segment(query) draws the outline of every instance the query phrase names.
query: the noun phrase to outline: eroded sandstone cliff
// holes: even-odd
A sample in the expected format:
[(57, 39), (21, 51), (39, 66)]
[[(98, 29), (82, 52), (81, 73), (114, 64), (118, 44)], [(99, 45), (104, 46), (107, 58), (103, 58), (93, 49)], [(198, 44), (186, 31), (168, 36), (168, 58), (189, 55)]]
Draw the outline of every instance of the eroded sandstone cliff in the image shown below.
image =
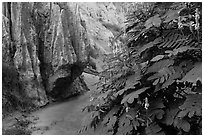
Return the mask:
[(9, 102), (9, 97), (5, 97), (10, 93), (21, 96), (22, 100), (18, 97), (17, 97), (22, 103), (24, 98), (31, 99), (33, 104), (37, 106), (44, 106), (48, 101), (48, 96), (55, 98), (65, 98), (71, 95), (80, 93), (86, 91), (87, 89), (83, 80), (80, 76), (90, 59), (96, 60), (99, 54), (111, 53), (110, 39), (119, 34), (124, 24), (122, 23), (124, 16), (120, 12), (116, 12), (116, 8), (113, 3), (68, 3), (62, 2), (58, 3), (40, 2), (25, 2), (27, 3), (16, 2), (8, 3), (3, 3), (2, 10), (2, 42), (3, 92), (3, 106)]
[(34, 100), (33, 104), (39, 105), (43, 105), (47, 103), (47, 95), (51, 95), (53, 96), (61, 94), (68, 96), (69, 94), (63, 94), (66, 92), (71, 94), (78, 91), (70, 91), (72, 83), (80, 76), (87, 62), (87, 57), (86, 48), (89, 44), (87, 40), (86, 31), (84, 27), (81, 24), (77, 3), (16, 3), (3, 3), (3, 43), (3, 66), (9, 68), (13, 65), (19, 75), (19, 81), (21, 81), (24, 92), (29, 98), (39, 98), (38, 100)]

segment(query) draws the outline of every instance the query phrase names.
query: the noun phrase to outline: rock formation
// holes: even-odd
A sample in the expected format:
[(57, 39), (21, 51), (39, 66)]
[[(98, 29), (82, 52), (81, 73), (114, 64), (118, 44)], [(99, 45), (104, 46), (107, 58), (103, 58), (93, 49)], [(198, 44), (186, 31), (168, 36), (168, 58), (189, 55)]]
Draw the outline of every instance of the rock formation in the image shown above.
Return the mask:
[[(81, 74), (87, 62), (87, 57), (86, 48), (89, 44), (87, 40), (86, 31), (84, 27), (81, 24), (77, 3), (21, 3), (19, 2), (15, 3), (3, 3), (3, 16), (2, 20), (3, 24), (2, 35), (3, 40), (2, 47), (3, 53), (2, 51), (3, 62), (8, 68), (14, 66), (19, 75), (18, 77), (21, 82), (24, 91), (29, 98), (39, 98), (39, 100), (34, 100), (34, 104), (42, 106), (48, 102), (47, 95), (57, 95), (62, 94), (66, 97), (73, 92), (77, 91), (69, 91), (75, 87), (68, 87), (76, 85), (71, 82), (79, 81), (78, 78)], [(66, 92), (70, 92), (69, 94), (65, 94)]]
[(102, 59), (102, 55), (104, 54), (108, 54), (112, 53), (112, 49), (111, 40), (120, 33), (125, 25), (124, 22), (125, 18), (124, 13), (121, 9), (122, 9), (122, 5), (120, 3), (116, 4), (114, 4), (111, 2), (102, 2), (88, 3), (84, 2), (86, 3), (78, 3), (79, 7), (80, 15), (84, 25), (86, 26), (86, 28), (90, 43), (89, 52), (90, 57), (89, 58), (89, 62), (90, 64), (94, 63), (97, 71), (102, 71), (101, 65), (102, 66), (103, 64)]
[[(120, 32), (121, 27), (121, 21), (124, 17), (115, 12), (113, 3), (74, 3), (56, 2), (52, 3), (46, 2), (8, 2), (2, 4), (2, 36), (3, 84), (4, 89), (8, 89), (9, 83), (12, 83), (16, 90), (11, 91), (20, 95), (23, 93), (28, 98), (32, 99), (32, 103), (38, 106), (44, 106), (48, 101), (48, 96), (55, 98), (66, 98), (73, 94), (77, 94), (87, 90), (84, 84), (83, 80), (80, 76), (89, 61), (90, 57), (95, 58), (94, 53), (97, 57), (98, 52), (103, 53), (111, 53), (111, 48), (109, 44), (109, 39)], [(3, 96), (5, 91), (10, 92), (11, 89), (7, 90), (3, 90)], [(14, 80), (11, 78), (15, 76)]]

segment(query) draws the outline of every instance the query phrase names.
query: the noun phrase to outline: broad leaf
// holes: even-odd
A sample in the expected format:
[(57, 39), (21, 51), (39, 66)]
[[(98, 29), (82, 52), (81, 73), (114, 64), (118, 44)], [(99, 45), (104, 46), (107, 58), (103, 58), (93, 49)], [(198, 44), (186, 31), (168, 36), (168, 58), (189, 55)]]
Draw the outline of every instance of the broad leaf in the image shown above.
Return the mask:
[(163, 59), (165, 60), (160, 60), (160, 61), (155, 63), (147, 69), (146, 73), (145, 74), (153, 72), (157, 72), (163, 68), (165, 67), (169, 67), (169, 66), (173, 65), (174, 61), (170, 59)]
[(179, 15), (179, 11), (181, 10), (169, 10), (169, 12), (168, 10), (164, 16), (162, 16), (162, 19), (164, 19), (164, 23), (167, 23), (176, 19), (178, 19)]
[(113, 128), (117, 120), (117, 117), (115, 116), (113, 116), (109, 121), (107, 124), (108, 131), (113, 131)]
[(186, 132), (189, 132), (190, 128), (190, 126), (189, 122), (183, 119), (176, 118), (174, 121), (174, 126), (178, 128), (178, 129), (182, 129)]
[(158, 73), (155, 74), (149, 77), (147, 80), (152, 80), (156, 79), (153, 83), (153, 85), (157, 85), (159, 83), (164, 83), (173, 73), (170, 68), (172, 67), (171, 65), (168, 69), (168, 67), (165, 67), (159, 70)]
[(149, 101), (150, 106), (149, 106), (148, 110), (160, 109), (165, 108), (162, 98), (157, 98), (157, 99), (150, 102)]
[(125, 103), (126, 102), (130, 103), (130, 104), (134, 102), (134, 99), (139, 97), (139, 93), (140, 94), (144, 92), (151, 87), (145, 87), (143, 88), (142, 88), (129, 94), (122, 99), (121, 104)]
[(187, 95), (186, 98), (186, 99), (183, 105), (182, 105), (178, 107), (182, 110), (178, 113), (177, 117), (183, 118), (184, 117), (187, 115), (191, 118), (193, 115), (200, 116), (201, 116), (202, 110), (202, 95), (198, 94), (189, 94), (191, 95)]
[(118, 95), (122, 95), (125, 91), (130, 90), (131, 90), (135, 89), (135, 85), (141, 82), (139, 82), (139, 81), (141, 77), (135, 74), (133, 75), (132, 75), (126, 78), (127, 79), (126, 82), (125, 87), (117, 92), (115, 95), (117, 98)]
[(109, 121), (111, 119), (117, 114), (120, 108), (119, 106), (116, 106), (112, 108), (104, 118), (102, 124), (107, 124)]
[(183, 105), (183, 100), (181, 99), (177, 99), (173, 102), (170, 102), (169, 105), (169, 107), (165, 110), (165, 114), (163, 119), (162, 122), (162, 123), (168, 125), (166, 126), (171, 125), (172, 125), (176, 117), (177, 117), (177, 113), (179, 112), (179, 108), (178, 108), (182, 103)]
[(99, 111), (93, 111), (91, 112), (83, 118), (82, 123), (83, 126), (86, 127), (87, 127), (86, 130), (88, 127), (92, 127), (90, 128), (94, 127), (93, 122), (95, 118), (99, 118), (100, 116), (100, 115)]
[(180, 126), (185, 132), (189, 132), (190, 128), (190, 126), (189, 122), (188, 122), (185, 120), (183, 120), (181, 126)]
[(120, 90), (115, 94), (114, 94), (116, 98), (118, 95), (121, 95), (125, 92), (129, 90), (132, 90), (136, 88), (134, 86), (130, 87), (124, 86), (126, 87)]
[(100, 94), (100, 96), (98, 96), (98, 99), (103, 99), (107, 98), (107, 97), (112, 91), (113, 90), (109, 90), (104, 93)]
[(150, 104), (147, 110), (148, 117), (152, 118), (150, 119), (154, 121), (155, 118), (160, 119), (162, 119), (164, 114), (164, 110), (163, 112), (162, 108), (166, 108), (165, 107), (161, 98), (156, 99), (158, 100), (154, 100), (148, 103)]
[(162, 21), (161, 20), (158, 14), (150, 18), (145, 22), (145, 26), (147, 29), (153, 26), (158, 27), (160, 27)]
[(164, 114), (166, 113), (161, 109), (153, 109), (155, 110), (148, 111), (148, 116), (152, 119), (150, 120), (155, 121), (155, 118), (160, 119), (162, 119)]
[(163, 129), (155, 122), (151, 124), (145, 128), (146, 134), (149, 135), (154, 135), (159, 134), (159, 132)]
[(182, 69), (180, 67), (176, 66), (172, 67), (169, 67), (172, 73), (168, 79), (168, 80), (163, 83), (162, 88), (166, 88), (167, 87), (173, 83), (174, 83), (175, 80), (181, 78), (183, 73)]
[(201, 80), (202, 80), (202, 64), (203, 63), (199, 62), (195, 64), (193, 69), (189, 71), (181, 81), (186, 81), (195, 83), (198, 79)]
[(117, 135), (125, 135), (130, 133), (131, 131), (132, 129), (133, 131), (133, 126), (132, 126), (130, 121), (126, 116), (124, 113), (120, 118), (119, 123), (119, 125)]
[(163, 124), (164, 123), (167, 125), (172, 125), (175, 117), (176, 117), (176, 115), (179, 110), (178, 108), (172, 108), (168, 109), (165, 111), (166, 115), (165, 113)]

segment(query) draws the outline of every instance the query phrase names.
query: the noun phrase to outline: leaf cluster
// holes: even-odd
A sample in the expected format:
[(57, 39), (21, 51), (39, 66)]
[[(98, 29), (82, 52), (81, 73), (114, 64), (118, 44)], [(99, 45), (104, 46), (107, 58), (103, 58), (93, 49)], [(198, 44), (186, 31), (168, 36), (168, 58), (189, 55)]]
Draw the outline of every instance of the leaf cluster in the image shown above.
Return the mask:
[[(196, 24), (195, 14), (199, 8), (200, 3), (147, 3), (150, 7), (147, 6), (146, 12), (136, 12), (142, 10), (139, 8), (128, 17), (129, 25), (126, 30), (127, 36), (129, 39), (127, 42), (128, 50), (116, 56), (113, 56), (106, 60), (113, 67), (109, 66), (102, 75), (104, 81), (99, 85), (99, 89), (95, 98), (86, 108), (92, 116), (91, 124), (85, 124), (86, 129), (93, 127), (95, 129), (99, 128), (103, 130), (102, 134), (151, 134), (201, 134), (202, 108), (201, 104), (202, 100), (202, 60), (201, 62), (202, 53), (200, 33), (200, 29), (192, 31), (187, 25), (181, 29), (178, 24), (180, 16), (185, 16), (183, 10), (189, 10), (186, 22), (193, 20), (189, 15), (193, 15)], [(194, 8), (189, 9), (190, 6)], [(136, 25), (134, 27), (134, 20)], [(139, 31), (137, 27), (141, 28)], [(121, 54), (123, 58), (121, 60)]]

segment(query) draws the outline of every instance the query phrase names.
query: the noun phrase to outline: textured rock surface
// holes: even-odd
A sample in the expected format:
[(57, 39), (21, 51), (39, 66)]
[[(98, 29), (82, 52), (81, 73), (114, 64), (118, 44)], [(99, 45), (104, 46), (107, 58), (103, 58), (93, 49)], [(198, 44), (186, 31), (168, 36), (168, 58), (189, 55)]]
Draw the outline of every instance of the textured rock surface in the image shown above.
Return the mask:
[[(2, 60), (6, 67), (5, 68), (13, 68), (17, 74), (16, 77), (20, 84), (19, 90), (26, 95), (26, 97), (31, 98), (33, 103), (38, 106), (44, 106), (48, 101), (48, 95), (49, 95), (55, 98), (62, 97), (67, 97), (73, 94), (81, 92), (87, 88), (84, 86), (83, 79), (79, 78), (87, 64), (87, 62), (91, 60), (97, 64), (102, 64), (101, 60), (96, 58), (101, 54), (113, 52), (110, 45), (110, 39), (119, 34), (123, 25), (124, 16), (121, 11), (117, 12), (114, 3), (68, 3), (62, 2), (58, 3), (56, 2), (52, 3), (46, 2), (41, 3), (29, 2), (19, 3), (21, 2), (13, 2), (11, 3), (3, 3), (2, 10), (3, 13), (2, 18)], [(3, 72), (4, 73), (8, 73), (4, 68)], [(11, 76), (13, 74), (5, 74)]]
[[(35, 44), (34, 46), (33, 38), (32, 36), (34, 31), (30, 26), (28, 22), (29, 21), (27, 15), (24, 15), (27, 11), (27, 9), (23, 9), (24, 5), (20, 3), (4, 3), (3, 6), (3, 14), (2, 23), (3, 21), (2, 30), (2, 50), (3, 50), (2, 54), (3, 62), (5, 69), (8, 68), (6, 69), (14, 68), (13, 71), (17, 71), (18, 75), (13, 76), (11, 72), (11, 71), (4, 71), (4, 69), (2, 73), (7, 75), (7, 77), (13, 77), (18, 80), (21, 86), (20, 85), (21, 88), (17, 90), (12, 90), (13, 94), (18, 94), (19, 90), (22, 90), (21, 93), (22, 96), (22, 93), (26, 95), (26, 97), (30, 98), (35, 105), (40, 106), (44, 105), (48, 102), (45, 92), (44, 88), (41, 83), (42, 81), (39, 69), (39, 61), (37, 57), (37, 52)], [(16, 88), (16, 86), (14, 85), (10, 85), (14, 88)], [(10, 83), (6, 82), (5, 83), (9, 85), (9, 84)]]
[(67, 85), (71, 86), (66, 88), (73, 89), (75, 85), (70, 84), (79, 76), (80, 76), (87, 61), (86, 47), (88, 44), (85, 28), (81, 25), (77, 3), (3, 3), (3, 16), (2, 20), (3, 24), (2, 36), (3, 40), (2, 47), (3, 53), (2, 51), (3, 62), (10, 66), (14, 66), (19, 74), (19, 79), (22, 83), (23, 90), (29, 98), (38, 98), (41, 100), (34, 100), (34, 104), (42, 106), (48, 102), (46, 94), (52, 95), (52, 92), (56, 89), (65, 90), (58, 93), (69, 92), (73, 92), (61, 87)]
[(121, 3), (103, 2), (96, 2), (94, 3), (78, 3), (79, 7), (80, 15), (83, 22), (83, 25), (87, 27), (86, 28), (88, 35), (90, 43), (89, 54), (90, 55), (89, 62), (94, 63), (97, 71), (99, 72), (102, 71), (102, 67), (104, 63), (103, 60), (103, 54), (107, 54), (112, 53), (113, 48), (111, 42), (112, 39), (120, 33), (125, 25), (124, 21), (125, 17), (123, 9), (123, 5)]
[(111, 53), (111, 48), (109, 44), (110, 44), (110, 38), (112, 38), (119, 33), (124, 25), (124, 17), (125, 19), (123, 12), (117, 11), (115, 5), (111, 2), (98, 2), (94, 3), (79, 3), (80, 11), (82, 20), (85, 22), (87, 30), (90, 40), (91, 47), (93, 48), (95, 52), (99, 51), (106, 54)]

